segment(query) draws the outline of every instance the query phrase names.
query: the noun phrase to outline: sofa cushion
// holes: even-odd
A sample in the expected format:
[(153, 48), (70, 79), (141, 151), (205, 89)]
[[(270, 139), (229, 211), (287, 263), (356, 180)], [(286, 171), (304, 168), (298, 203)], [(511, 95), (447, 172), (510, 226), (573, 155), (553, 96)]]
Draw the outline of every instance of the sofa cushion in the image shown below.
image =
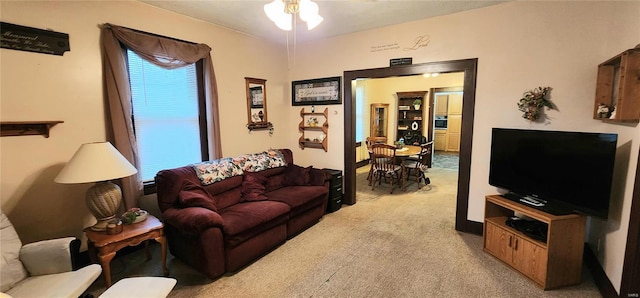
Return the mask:
[(219, 212), (224, 222), (223, 231), (227, 248), (235, 246), (252, 237), (277, 225), (284, 223), (288, 218), (287, 216), (290, 209), (289, 205), (280, 202), (272, 201), (256, 201), (252, 202), (245, 202), (237, 204), (221, 210)]
[(240, 202), (242, 197), (241, 188), (243, 180), (243, 175), (229, 178), (203, 187), (205, 189), (211, 194), (217, 206), (218, 210), (223, 209), (229, 206), (234, 205)]
[(182, 188), (178, 195), (179, 204), (185, 207), (202, 207), (217, 212), (218, 209), (213, 199), (209, 193), (202, 187), (190, 181), (185, 180), (183, 184)]
[(275, 201), (284, 203), (290, 206), (293, 211), (300, 211), (297, 209), (305, 210), (312, 206), (314, 206), (318, 203), (322, 203), (325, 198), (325, 196), (328, 192), (328, 188), (324, 186), (291, 186), (289, 187), (285, 187), (266, 193), (266, 195), (270, 201)]
[(267, 182), (267, 178), (258, 172), (245, 172), (242, 184), (242, 201), (260, 201), (265, 200), (268, 198), (264, 195), (265, 191), (265, 183)]
[(312, 167), (310, 166), (306, 168), (301, 167), (297, 165), (289, 165), (284, 172), (284, 177), (283, 186), (295, 186), (308, 185), (309, 181), (309, 173)]

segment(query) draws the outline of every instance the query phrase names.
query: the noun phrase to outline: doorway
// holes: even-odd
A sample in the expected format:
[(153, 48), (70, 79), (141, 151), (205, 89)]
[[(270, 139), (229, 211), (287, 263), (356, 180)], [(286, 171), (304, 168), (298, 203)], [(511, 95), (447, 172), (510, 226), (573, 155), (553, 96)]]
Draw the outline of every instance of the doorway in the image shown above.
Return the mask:
[(416, 75), (427, 73), (435, 73), (464, 72), (463, 109), (464, 118), (462, 120), (461, 128), (457, 199), (456, 200), (456, 230), (482, 234), (482, 224), (467, 220), (471, 155), (473, 131), (473, 115), (474, 111), (477, 67), (477, 59), (460, 60), (438, 62), (363, 70), (345, 71), (344, 76), (345, 101), (344, 108), (345, 113), (344, 126), (345, 131), (344, 138), (345, 148), (344, 152), (345, 186), (344, 203), (351, 204), (356, 204), (355, 187), (355, 173), (356, 167), (355, 158), (355, 83), (355, 79), (398, 77)]
[[(429, 139), (434, 141), (433, 167), (454, 170), (459, 170), (459, 157), (461, 132), (463, 97), (463, 87), (461, 83), (453, 87), (448, 87), (432, 88), (430, 102), (432, 106), (430, 109), (430, 116), (432, 120), (429, 132)], [(460, 77), (460, 81), (464, 80)]]

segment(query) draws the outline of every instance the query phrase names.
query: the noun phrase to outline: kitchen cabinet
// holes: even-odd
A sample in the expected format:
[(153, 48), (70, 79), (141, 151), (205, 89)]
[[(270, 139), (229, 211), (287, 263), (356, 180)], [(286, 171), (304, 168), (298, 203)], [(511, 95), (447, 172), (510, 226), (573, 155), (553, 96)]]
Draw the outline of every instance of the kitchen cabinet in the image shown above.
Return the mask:
[(462, 115), (462, 111), (463, 103), (462, 98), (463, 94), (464, 93), (461, 92), (457, 93), (453, 93), (449, 94), (448, 100), (448, 104), (447, 113), (450, 118), (453, 115)]
[(450, 151), (459, 152), (460, 150), (461, 131), (462, 119), (462, 115), (450, 115), (448, 118), (448, 127), (446, 131), (447, 138), (446, 139), (446, 151)]
[(434, 133), (434, 150), (437, 151), (445, 151), (447, 146), (447, 139), (446, 141), (447, 134), (447, 130), (445, 129), (436, 129)]
[(437, 94), (435, 97), (435, 111), (434, 111), (436, 116), (446, 116), (448, 112), (448, 101), (449, 95), (447, 94)]

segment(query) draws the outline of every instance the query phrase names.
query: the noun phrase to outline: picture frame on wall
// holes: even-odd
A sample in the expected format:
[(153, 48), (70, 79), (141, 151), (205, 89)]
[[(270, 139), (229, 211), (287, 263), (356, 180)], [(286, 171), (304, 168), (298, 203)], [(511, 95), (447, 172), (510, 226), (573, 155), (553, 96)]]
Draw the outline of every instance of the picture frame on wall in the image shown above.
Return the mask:
[(292, 84), (292, 106), (319, 105), (323, 105), (342, 104), (341, 83), (341, 77), (331, 77), (307, 80), (293, 81)]
[(257, 86), (259, 87), (253, 87), (249, 88), (250, 92), (250, 100), (251, 98), (250, 107), (253, 108), (263, 108), (264, 97), (263, 94), (263, 90), (261, 86)]

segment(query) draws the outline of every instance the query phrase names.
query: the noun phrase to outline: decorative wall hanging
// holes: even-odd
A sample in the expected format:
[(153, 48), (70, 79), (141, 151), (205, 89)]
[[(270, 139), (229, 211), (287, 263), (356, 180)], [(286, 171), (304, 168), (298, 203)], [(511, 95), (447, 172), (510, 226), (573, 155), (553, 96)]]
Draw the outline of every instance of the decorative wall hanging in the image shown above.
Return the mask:
[(405, 65), (411, 65), (412, 63), (412, 58), (410, 57), (406, 58), (396, 58), (390, 59), (390, 67), (394, 66)]
[(534, 89), (524, 92), (522, 97), (517, 104), (519, 110), (523, 112), (522, 117), (532, 122), (538, 120), (540, 116), (544, 114), (544, 107), (557, 110), (556, 106), (550, 101), (546, 97), (550, 91), (552, 87), (538, 87)]
[(70, 51), (69, 36), (68, 34), (18, 25), (2, 22), (0, 22), (0, 47), (2, 48), (25, 51), (47, 54), (58, 55), (62, 56), (66, 51)]
[(340, 104), (342, 103), (341, 92), (341, 77), (329, 77), (329, 78), (295, 81), (292, 82), (292, 106), (315, 105), (321, 105)]

